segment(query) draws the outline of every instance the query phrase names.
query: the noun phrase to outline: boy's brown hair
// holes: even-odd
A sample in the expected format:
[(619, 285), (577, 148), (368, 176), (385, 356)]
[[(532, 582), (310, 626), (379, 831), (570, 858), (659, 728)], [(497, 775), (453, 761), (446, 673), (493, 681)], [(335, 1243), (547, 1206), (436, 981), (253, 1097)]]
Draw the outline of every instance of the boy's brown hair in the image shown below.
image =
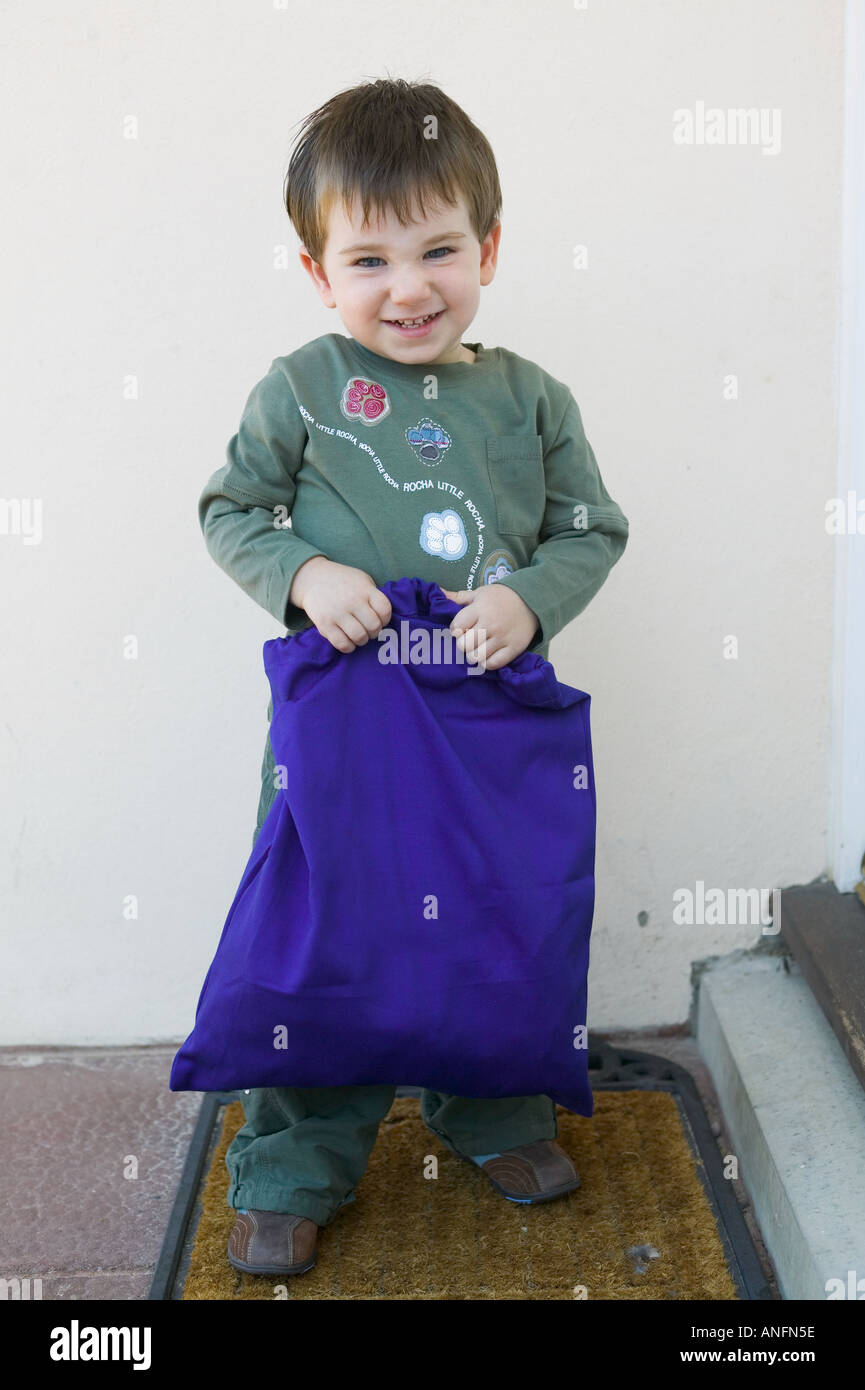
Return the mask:
[(454, 205), (458, 193), (463, 194), (474, 233), (481, 244), (500, 217), (502, 197), (495, 160), (488, 141), (463, 110), (436, 85), (401, 79), (380, 79), (341, 91), (305, 118), (285, 176), (284, 201), (290, 220), (312, 259), (321, 263), (325, 247), (330, 209), (340, 196), (348, 217), (353, 197), (360, 199), (364, 223), (368, 222), (371, 206), (379, 217), (391, 209), (404, 227), (412, 220), (414, 209), (431, 201)]

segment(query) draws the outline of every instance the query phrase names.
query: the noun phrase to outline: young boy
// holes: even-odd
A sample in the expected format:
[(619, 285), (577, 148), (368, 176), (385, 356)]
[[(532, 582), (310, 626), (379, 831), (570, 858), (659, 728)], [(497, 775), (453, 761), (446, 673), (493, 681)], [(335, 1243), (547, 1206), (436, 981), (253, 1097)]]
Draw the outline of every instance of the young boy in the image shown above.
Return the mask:
[[(392, 614), (379, 584), (407, 575), (436, 583), (462, 607), (451, 626), (468, 658), (496, 670), (529, 649), (547, 658), (549, 640), (587, 606), (626, 547), (629, 522), (605, 488), (569, 387), (511, 350), (462, 341), (497, 266), (502, 196), (491, 146), (462, 110), (434, 85), (381, 79), (340, 93), (307, 118), (291, 159), (284, 188), (287, 213), (302, 242), (299, 257), (325, 305), (337, 309), (348, 334), (326, 334), (274, 362), (250, 394), (224, 464), (206, 484), (198, 507), (206, 544), (213, 559), (292, 635), (310, 624), (344, 654), (376, 638)], [(234, 1267), (251, 1273), (298, 1274), (314, 1266), (318, 1233), (353, 1196), (396, 1088), (379, 1085), (330, 1088), (264, 1088), (241, 1094), (246, 1121), (228, 1149), (229, 1204), (238, 1210), (227, 1253)], [(423, 1091), (421, 1118), (448, 1148), (478, 1165), (504, 1199), (528, 1203), (546, 1201), (576, 1189), (581, 1180), (559, 1144), (555, 1104), (547, 1097), (465, 1098)], [(256, 837), (277, 794), (269, 735), (266, 742)]]

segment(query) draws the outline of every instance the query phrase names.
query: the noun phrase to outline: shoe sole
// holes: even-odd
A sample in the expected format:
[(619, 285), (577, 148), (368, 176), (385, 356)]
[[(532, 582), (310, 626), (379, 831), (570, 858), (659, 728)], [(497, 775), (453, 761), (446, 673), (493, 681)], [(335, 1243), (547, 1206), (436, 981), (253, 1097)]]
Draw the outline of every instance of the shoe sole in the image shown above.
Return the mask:
[(252, 1274), (295, 1275), (307, 1272), (316, 1265), (316, 1257), (301, 1265), (296, 1265), (285, 1267), (267, 1267), (255, 1266), (239, 1261), (229, 1253), (227, 1257), (232, 1267), (241, 1272)]
[(501, 1187), (496, 1181), (485, 1174), (492, 1187), (502, 1196), (513, 1203), (522, 1204), (540, 1204), (552, 1200), (576, 1190), (581, 1186), (581, 1179), (577, 1179), (568, 1184), (556, 1189), (535, 1194), (528, 1197), (518, 1197), (514, 1196)]
[(581, 1186), (581, 1179), (578, 1174), (574, 1180), (555, 1189), (545, 1191), (525, 1197), (518, 1197), (510, 1193), (504, 1188), (469, 1157), (454, 1149), (452, 1151), (461, 1159), (482, 1174), (498, 1194), (510, 1201), (517, 1204), (540, 1204), (552, 1200), (576, 1190)]

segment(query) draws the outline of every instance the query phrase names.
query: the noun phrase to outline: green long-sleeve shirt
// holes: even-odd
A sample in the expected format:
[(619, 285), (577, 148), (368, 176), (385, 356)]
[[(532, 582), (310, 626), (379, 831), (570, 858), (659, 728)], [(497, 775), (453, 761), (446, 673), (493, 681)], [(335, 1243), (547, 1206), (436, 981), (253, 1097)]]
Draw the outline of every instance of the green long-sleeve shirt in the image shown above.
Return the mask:
[(276, 360), (250, 393), (224, 465), (210, 477), (199, 499), (199, 517), (209, 554), (232, 579), (292, 633), (311, 625), (305, 612), (287, 601), (294, 575), (315, 554), (365, 570), (377, 585), (407, 575), (456, 591), (498, 581), (517, 591), (540, 622), (531, 649), (547, 657), (549, 640), (586, 607), (626, 548), (629, 521), (606, 490), (571, 390), (534, 363), (506, 349), (466, 343), (477, 355), (474, 363), (404, 364), (373, 352), (351, 338), (331, 332)]

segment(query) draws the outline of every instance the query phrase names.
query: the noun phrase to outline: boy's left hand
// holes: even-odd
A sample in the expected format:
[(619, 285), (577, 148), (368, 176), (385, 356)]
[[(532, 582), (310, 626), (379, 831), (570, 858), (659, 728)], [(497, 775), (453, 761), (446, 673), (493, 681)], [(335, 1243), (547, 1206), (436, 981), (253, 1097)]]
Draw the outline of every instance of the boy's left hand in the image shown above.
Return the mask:
[(507, 664), (527, 649), (532, 642), (539, 627), (538, 618), (518, 594), (504, 584), (492, 583), (477, 590), (443, 591), (450, 600), (466, 606), (453, 618), (449, 629), (469, 661), (476, 662), (485, 669), (495, 670)]

